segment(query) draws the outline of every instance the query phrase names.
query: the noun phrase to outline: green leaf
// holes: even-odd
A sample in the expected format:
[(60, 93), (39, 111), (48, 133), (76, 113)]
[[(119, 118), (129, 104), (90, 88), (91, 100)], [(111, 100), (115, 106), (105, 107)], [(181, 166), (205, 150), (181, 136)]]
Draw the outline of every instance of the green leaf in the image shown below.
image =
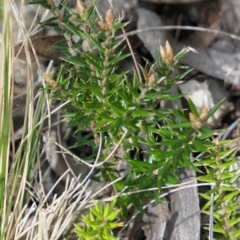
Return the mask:
[(98, 219), (102, 219), (103, 217), (101, 212), (96, 210), (96, 209), (91, 208), (90, 210), (92, 214), (94, 214)]
[(194, 69), (190, 69), (186, 71), (178, 75), (177, 75), (175, 79), (177, 80), (181, 80), (193, 70)]
[(171, 124), (168, 125), (169, 129), (170, 132), (172, 127), (173, 130), (174, 129), (189, 128), (193, 128), (192, 123), (190, 122), (185, 122), (181, 123)]
[(94, 1), (96, 0), (92, 1), (90, 6), (88, 7), (86, 13), (85, 11), (85, 16), (87, 20), (95, 19), (94, 18), (95, 13), (96, 15), (95, 9), (96, 5), (96, 1)]
[(83, 117), (79, 122), (77, 126), (78, 128), (77, 127), (78, 131), (79, 131), (85, 128), (90, 125), (91, 120), (89, 116), (85, 116), (87, 117)]
[(235, 152), (237, 148), (236, 147), (232, 147), (234, 148), (225, 151), (221, 151), (220, 154), (220, 159), (224, 159), (228, 157), (230, 155)]
[(82, 29), (79, 28), (74, 26), (67, 23), (63, 23), (64, 26), (74, 34), (78, 36), (82, 36), (82, 33), (86, 38), (86, 36)]
[(111, 212), (110, 205), (111, 204), (106, 204), (104, 208), (103, 209), (103, 218), (107, 218), (107, 217), (110, 213)]
[(28, 3), (29, 4), (38, 4), (42, 6), (42, 7), (47, 9), (51, 9), (51, 5), (49, 4), (48, 3), (46, 0), (34, 0)]
[(104, 53), (106, 49), (104, 49), (106, 48), (102, 46), (101, 43), (98, 38), (94, 37), (90, 35), (87, 35), (87, 39), (91, 39), (91, 41), (95, 44), (93, 45), (97, 46), (100, 51), (100, 52)]
[(128, 88), (128, 90), (131, 94), (133, 98), (134, 99), (140, 98), (139, 97), (140, 93), (138, 92), (137, 88), (134, 88), (130, 86), (128, 86), (127, 90)]
[(122, 209), (117, 209), (117, 210), (110, 212), (107, 216), (108, 221), (112, 221), (116, 219), (116, 217), (120, 214), (121, 210)]
[[(116, 121), (116, 119), (108, 115), (110, 114), (106, 112), (102, 114), (99, 114), (99, 118), (101, 118), (101, 122), (103, 119), (105, 124), (107, 122), (105, 121), (114, 122)], [(99, 126), (97, 122), (96, 126)]]
[(204, 140), (209, 138), (214, 135), (214, 130), (211, 129), (207, 127), (203, 126), (201, 129), (201, 133), (199, 137), (199, 135), (196, 137), (200, 140)]
[(190, 144), (190, 149), (191, 147), (192, 151), (197, 152), (202, 152), (207, 151), (207, 147), (203, 144), (200, 142), (196, 140), (193, 140), (191, 146)]
[(167, 174), (167, 173), (171, 167), (172, 163), (173, 162), (169, 159), (167, 159), (162, 166), (158, 171), (157, 180), (157, 185), (159, 189), (161, 189), (163, 185), (164, 179)]
[(157, 110), (150, 110), (141, 108), (137, 108), (133, 110), (132, 115), (134, 117), (140, 117), (149, 116), (149, 117), (155, 113), (153, 112)]
[[(238, 190), (234, 190), (236, 191), (230, 190), (233, 191), (229, 193), (224, 196), (224, 200), (225, 204), (229, 204), (232, 200), (240, 194), (240, 191)], [(240, 221), (240, 219), (237, 220)]]
[(97, 123), (96, 125), (96, 129), (97, 129), (101, 132), (106, 132), (111, 130), (115, 128), (116, 124), (116, 120), (115, 122), (106, 123), (102, 124), (105, 126), (102, 126)]
[(116, 115), (118, 117), (123, 117), (126, 113), (126, 109), (123, 108), (119, 106), (114, 104), (115, 103), (108, 102), (108, 104), (109, 106)]
[[(101, 213), (101, 208), (98, 202), (96, 200), (94, 203), (95, 208), (97, 212)], [(100, 218), (101, 218), (101, 217), (100, 216)]]
[(63, 59), (65, 60), (65, 61), (74, 65), (75, 66), (84, 67), (82, 68), (88, 69), (88, 64), (87, 66), (86, 61), (83, 60), (75, 57), (67, 57)]
[(118, 56), (109, 61), (109, 64), (113, 65), (123, 60), (131, 55), (132, 54), (125, 54)]
[(208, 183), (215, 183), (216, 181), (215, 177), (213, 176), (215, 178), (212, 178), (208, 175), (204, 176), (203, 174), (202, 176), (198, 176), (197, 179), (200, 181)]
[(78, 86), (81, 90), (81, 88), (83, 89), (87, 89), (91, 91), (93, 93), (98, 97), (101, 98), (102, 96), (101, 89), (98, 87), (93, 85), (83, 84), (78, 84)]
[(207, 118), (210, 118), (212, 115), (213, 117), (213, 115), (222, 104), (225, 100), (225, 98), (223, 99), (212, 107), (212, 108), (208, 111)]
[(182, 147), (183, 143), (181, 141), (171, 140), (164, 140), (159, 143), (163, 146), (169, 147), (170, 148), (171, 146), (171, 149), (177, 149), (178, 147)]
[(181, 60), (183, 58), (187, 55), (187, 52), (182, 52), (178, 53), (177, 55), (175, 55), (174, 59), (177, 61)]
[(132, 168), (136, 170), (137, 171), (143, 172), (144, 173), (148, 173), (150, 168), (152, 167), (152, 164), (147, 162), (136, 160), (128, 160), (128, 162)]
[(179, 180), (175, 177), (167, 174), (166, 179), (166, 185), (174, 185), (179, 183)]
[(189, 121), (187, 118), (184, 114), (182, 109), (171, 109), (170, 112), (175, 116), (182, 122), (186, 122)]
[(142, 201), (141, 203), (140, 199), (143, 199), (138, 196), (134, 196), (134, 198), (132, 200), (133, 205), (135, 206), (137, 210), (144, 214), (145, 213), (143, 208), (142, 205)]
[(87, 63), (92, 66), (97, 70), (100, 72), (104, 71), (103, 70), (103, 66), (101, 66), (101, 61), (97, 60), (96, 57), (97, 56), (93, 56), (86, 54), (84, 54), (84, 56), (86, 60)]
[(174, 151), (165, 151), (167, 152), (162, 151), (159, 149), (154, 149), (150, 150), (145, 151), (150, 154), (153, 154), (155, 158), (155, 161), (160, 161), (167, 158), (172, 156), (174, 155)]
[(160, 93), (156, 92), (158, 93), (148, 93), (144, 95), (144, 100), (153, 100), (157, 99), (166, 100), (171, 100), (178, 99), (186, 95), (182, 94), (176, 94), (172, 95)]
[(162, 58), (159, 50), (158, 49), (157, 54), (158, 64), (161, 69), (163, 70), (162, 74), (165, 75), (166, 68), (164, 62)]
[(131, 97), (126, 93), (128, 92), (122, 91), (118, 91), (117, 94), (123, 99), (125, 103), (129, 105), (132, 104), (132, 100)]
[(186, 99), (188, 100), (189, 106), (192, 113), (195, 117), (197, 120), (199, 118), (199, 114), (197, 109), (196, 108), (194, 104), (190, 98)]
[(118, 228), (124, 226), (124, 223), (120, 222), (110, 222), (109, 225), (110, 230), (111, 229)]

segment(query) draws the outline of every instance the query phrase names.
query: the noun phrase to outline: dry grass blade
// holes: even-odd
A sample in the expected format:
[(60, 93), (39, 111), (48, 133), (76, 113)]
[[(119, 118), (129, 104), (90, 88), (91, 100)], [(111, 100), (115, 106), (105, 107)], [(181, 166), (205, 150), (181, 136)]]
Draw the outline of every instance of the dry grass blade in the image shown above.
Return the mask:
[(8, 170), (11, 160), (10, 152), (11, 138), (12, 124), (11, 120), (12, 112), (12, 98), (13, 86), (11, 78), (12, 58), (11, 46), (12, 42), (10, 13), (9, 2), (7, 1), (1, 1), (0, 4), (1, 38), (1, 42), (0, 51), (1, 55), (0, 62), (0, 123), (0, 183), (0, 213), (1, 219), (0, 223), (1, 227), (0, 234), (0, 239), (4, 239), (4, 231), (6, 226), (8, 222), (8, 218), (10, 214), (9, 199), (11, 200), (7, 194), (10, 183), (9, 184), (9, 179)]
[[(26, 208), (22, 213), (22, 219), (18, 223), (16, 231), (15, 239), (23, 238), (27, 240), (38, 239), (45, 239), (54, 240), (63, 237), (68, 229), (71, 231), (71, 227), (74, 220), (75, 221), (77, 216), (79, 216), (80, 212), (84, 211), (85, 205), (88, 203), (91, 192), (87, 191), (88, 182), (83, 186), (73, 178), (70, 182), (68, 177), (68, 183), (65, 190), (62, 195), (58, 198), (54, 198), (51, 204), (44, 206), (41, 205), (37, 207), (33, 204), (30, 209)], [(42, 195), (39, 201), (44, 202), (46, 196)]]
[[(4, 175), (0, 189), (4, 194), (1, 200), (1, 228), (0, 239), (18, 239), (26, 233), (27, 224), (29, 223), (36, 208), (36, 205), (31, 206), (30, 211), (27, 207), (28, 198), (27, 195), (26, 183), (32, 179), (32, 170), (36, 160), (38, 151), (39, 138), (41, 134), (41, 117), (45, 117), (44, 113), (44, 109), (45, 98), (40, 94), (36, 97), (39, 98), (39, 104), (35, 105), (34, 88), (34, 80), (31, 74), (32, 52), (25, 51), (26, 60), (26, 69), (27, 73), (26, 78), (26, 106), (22, 135), (21, 133), (20, 145), (17, 145), (14, 141), (14, 131), (11, 129), (12, 125), (11, 112), (12, 108), (10, 99), (12, 96), (10, 90), (11, 90), (12, 76), (15, 62), (11, 61), (11, 51), (13, 50), (11, 34), (7, 33), (10, 35), (2, 34), (3, 39), (6, 40), (7, 45), (2, 40), (1, 47), (1, 51), (5, 50), (3, 55), (2, 53), (2, 64), (8, 65), (2, 68), (9, 72), (7, 73), (2, 72), (0, 84), (3, 84), (1, 89), (5, 89), (7, 94), (0, 95), (0, 98), (2, 96), (4, 115), (1, 128), (4, 129), (4, 135), (8, 137), (8, 139), (4, 139), (5, 147), (1, 144), (0, 148), (2, 160), (4, 156), (4, 161), (0, 161), (6, 165), (2, 167)], [(22, 39), (28, 39), (28, 33), (23, 23), (19, 20), (18, 22), (22, 35)], [(3, 25), (5, 30), (12, 31), (5, 21)], [(32, 231), (28, 238), (32, 240), (34, 235)], [(10, 144), (10, 137), (12, 140), (11, 152), (9, 154)], [(23, 49), (28, 49), (27, 44), (25, 40)], [(36, 230), (35, 226), (31, 224), (30, 229)], [(16, 12), (15, 16), (20, 16), (20, 12)], [(6, 11), (9, 19), (10, 14)], [(19, 11), (22, 11), (21, 7)]]

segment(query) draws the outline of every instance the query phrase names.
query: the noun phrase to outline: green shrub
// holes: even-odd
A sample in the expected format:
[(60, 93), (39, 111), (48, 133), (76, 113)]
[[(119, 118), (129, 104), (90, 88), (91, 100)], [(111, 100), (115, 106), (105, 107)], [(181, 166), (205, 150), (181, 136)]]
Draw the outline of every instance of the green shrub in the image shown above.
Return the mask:
[(106, 204), (105, 206), (97, 203), (97, 202), (94, 203), (95, 207), (94, 208), (90, 208), (90, 216), (88, 217), (84, 216), (83, 215), (82, 220), (85, 225), (86, 226), (82, 227), (75, 225), (76, 232), (79, 237), (78, 239), (81, 240), (89, 240), (93, 239), (106, 240), (114, 240), (118, 239), (114, 237), (112, 233), (112, 230), (123, 226), (123, 223), (119, 222), (117, 222), (116, 218), (119, 214), (121, 210), (120, 209), (114, 210), (115, 204), (116, 203), (116, 199), (110, 203)]
[[(239, 175), (238, 171), (230, 171), (230, 167), (234, 161), (235, 149), (226, 150), (229, 141), (222, 141), (216, 136), (214, 131), (204, 126), (204, 122), (215, 113), (221, 102), (209, 110), (205, 108), (199, 113), (190, 99), (188, 99), (190, 114), (186, 116), (184, 109), (175, 108), (171, 109), (163, 109), (159, 107), (162, 102), (177, 100), (185, 96), (181, 94), (170, 95), (170, 90), (172, 86), (181, 82), (191, 70), (183, 71), (177, 62), (186, 55), (192, 48), (185, 48), (175, 57), (168, 42), (165, 47), (161, 46), (158, 52), (158, 61), (154, 64), (147, 61), (145, 67), (136, 64), (133, 77), (126, 72), (117, 71), (120, 62), (131, 56), (124, 53), (123, 38), (117, 37), (116, 33), (126, 25), (114, 16), (110, 9), (100, 21), (94, 8), (95, 2), (87, 8), (79, 1), (78, 6), (78, 13), (73, 13), (64, 0), (56, 7), (52, 1), (41, 1), (33, 1), (51, 10), (54, 16), (41, 24), (52, 27), (57, 33), (66, 36), (66, 46), (60, 48), (65, 55), (56, 77), (50, 81), (46, 90), (51, 92), (52, 98), (68, 102), (64, 113), (70, 120), (69, 127), (77, 128), (76, 132), (86, 129), (92, 133), (86, 140), (96, 150), (100, 148), (100, 156), (97, 164), (86, 159), (86, 163), (101, 167), (101, 182), (107, 182), (116, 181), (113, 185), (117, 198), (116, 206), (120, 206), (124, 217), (126, 217), (128, 207), (133, 204), (139, 211), (143, 211), (143, 199), (152, 199), (159, 201), (162, 187), (178, 183), (177, 169), (182, 168), (190, 168), (199, 173), (199, 180), (206, 183), (212, 183), (213, 188), (208, 192), (201, 195), (208, 200), (203, 211), (211, 215), (210, 208), (212, 204), (211, 196), (214, 196), (214, 231), (222, 233), (224, 237), (236, 238), (240, 235), (239, 220), (237, 213), (236, 199), (240, 190), (232, 185), (234, 181)], [(112, 227), (107, 224), (98, 229), (94, 228), (105, 223), (103, 216), (113, 205), (100, 206), (96, 204), (94, 209), (90, 209), (90, 217), (84, 217), (83, 221), (87, 225), (86, 229), (76, 226), (76, 230), (83, 239), (87, 239), (87, 232), (106, 234), (104, 240)], [(130, 168), (127, 175), (117, 171), (118, 163), (124, 159)], [(145, 160), (141, 160), (141, 145), (147, 146), (145, 152), (147, 156)], [(202, 153), (195, 158), (192, 162), (189, 155)], [(77, 139), (75, 147), (82, 145), (82, 139)], [(75, 42), (71, 40), (73, 36), (79, 40)], [(97, 222), (95, 227), (92, 221)]]

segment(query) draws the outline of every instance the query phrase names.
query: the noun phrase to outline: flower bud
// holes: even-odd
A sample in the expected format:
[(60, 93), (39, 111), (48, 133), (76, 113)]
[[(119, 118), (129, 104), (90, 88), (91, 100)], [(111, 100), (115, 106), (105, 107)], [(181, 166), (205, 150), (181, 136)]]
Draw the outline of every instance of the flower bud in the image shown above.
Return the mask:
[(174, 57), (172, 49), (168, 41), (166, 41), (165, 47), (162, 47), (160, 44), (160, 54), (165, 64), (168, 65), (174, 61)]
[(214, 142), (215, 146), (219, 146), (220, 144), (219, 138), (215, 138), (214, 140), (213, 138), (213, 144)]
[(146, 80), (147, 80), (148, 87), (149, 86), (150, 86), (154, 84), (155, 82), (155, 77), (153, 73), (149, 75)]
[(53, 87), (57, 87), (57, 82), (48, 74), (44, 74), (44, 78), (45, 82), (49, 84), (49, 85)]
[(150, 74), (148, 69), (146, 64), (144, 71), (144, 74), (145, 80), (148, 86), (150, 86), (154, 84), (155, 82), (155, 77), (153, 73), (151, 74)]
[(81, 0), (77, 0), (77, 3), (76, 7), (78, 12), (81, 17), (83, 17), (85, 13), (86, 10)]
[(104, 30), (111, 32), (112, 31), (113, 19), (114, 19), (113, 16), (112, 11), (110, 8), (106, 13), (105, 20), (103, 21), (98, 21), (99, 26)]
[(113, 23), (113, 16), (112, 11), (110, 8), (106, 13), (105, 21), (107, 25), (107, 26), (111, 28)]
[(208, 112), (208, 108), (206, 107), (204, 107), (201, 112), (199, 119), (201, 122), (205, 122), (207, 119)]
[(198, 119), (190, 112), (189, 115), (190, 122), (191, 122), (194, 128), (199, 129), (202, 127), (202, 121), (201, 121)]

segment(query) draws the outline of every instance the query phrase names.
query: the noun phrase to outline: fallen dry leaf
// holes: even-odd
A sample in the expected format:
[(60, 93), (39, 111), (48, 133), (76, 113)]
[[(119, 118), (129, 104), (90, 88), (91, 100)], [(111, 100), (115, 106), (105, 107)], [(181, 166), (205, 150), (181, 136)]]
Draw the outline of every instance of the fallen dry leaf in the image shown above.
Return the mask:
[[(65, 39), (64, 36), (60, 35), (57, 35), (53, 36), (44, 36), (38, 37), (31, 39), (31, 41), (36, 53), (40, 60), (44, 61), (52, 59), (56, 61), (57, 61), (61, 60), (59, 58), (64, 55), (60, 52), (61, 51), (51, 50), (51, 49), (55, 43)], [(14, 48), (15, 55), (19, 58), (23, 60), (26, 60), (26, 55), (24, 46), (22, 46), (22, 43), (17, 45)], [(29, 50), (30, 56), (32, 61), (35, 61), (35, 57), (33, 51), (29, 44)]]

